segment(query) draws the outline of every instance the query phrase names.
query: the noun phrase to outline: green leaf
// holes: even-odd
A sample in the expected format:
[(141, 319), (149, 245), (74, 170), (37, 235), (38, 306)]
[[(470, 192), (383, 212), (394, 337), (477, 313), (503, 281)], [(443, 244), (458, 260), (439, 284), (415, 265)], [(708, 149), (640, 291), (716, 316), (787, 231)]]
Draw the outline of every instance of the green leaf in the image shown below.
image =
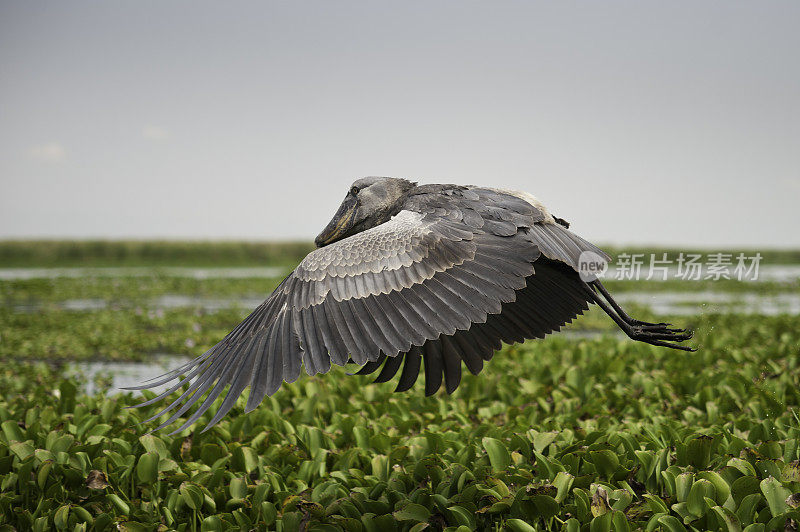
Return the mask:
[(229, 486), (229, 490), (231, 498), (238, 499), (246, 499), (248, 491), (246, 480), (242, 478), (235, 478), (231, 480)]
[(698, 519), (700, 517), (697, 515), (692, 513), (688, 508), (688, 504), (684, 502), (672, 504), (671, 508), (674, 513), (678, 514), (684, 523), (690, 523)]
[(602, 477), (612, 480), (620, 465), (619, 459), (616, 454), (609, 450), (590, 451), (591, 461), (595, 466)]
[(140, 482), (148, 484), (155, 483), (158, 479), (158, 467), (160, 458), (158, 454), (154, 452), (147, 452), (140, 456), (136, 469), (137, 476)]
[(553, 498), (546, 495), (534, 495), (531, 499), (540, 514), (543, 518), (548, 519), (558, 514), (559, 512), (559, 503)]
[(427, 508), (419, 504), (413, 503), (409, 503), (401, 509), (394, 512), (393, 514), (394, 518), (400, 521), (405, 521), (426, 522), (429, 520), (431, 513)]
[(699, 479), (692, 484), (686, 503), (688, 511), (692, 514), (699, 517), (704, 516), (708, 508), (705, 498), (713, 498), (716, 493), (716, 491), (712, 483), (704, 479)]
[(506, 520), (505, 524), (507, 529), (513, 532), (534, 532), (537, 530), (535, 528), (524, 521), (516, 518)]
[(88, 510), (81, 506), (77, 505), (72, 507), (72, 512), (76, 515), (80, 522), (85, 523), (91, 525), (94, 520), (91, 514)]
[(754, 493), (748, 495), (743, 498), (735, 512), (739, 521), (744, 524), (752, 523), (753, 522), (757, 506), (763, 501), (763, 496), (759, 493)]
[(375, 455), (371, 461), (372, 470), (372, 474), (382, 481), (384, 481), (388, 479), (390, 468), (390, 463), (388, 457), (384, 455)]
[(121, 515), (126, 516), (130, 514), (130, 509), (127, 503), (124, 501), (116, 494), (111, 493), (106, 495), (106, 499), (112, 504)]
[(139, 440), (146, 452), (156, 454), (161, 459), (167, 459), (172, 457), (165, 443), (158, 437), (152, 434), (147, 434), (140, 437)]
[(726, 527), (725, 529), (729, 532), (741, 532), (742, 528), (738, 518), (735, 514), (726, 508), (719, 506), (713, 506), (712, 509), (718, 516), (721, 524)]
[(590, 532), (611, 532), (612, 528), (612, 516), (611, 512), (608, 512), (593, 518), (590, 524)]
[(207, 516), (201, 523), (201, 532), (212, 532), (216, 531), (223, 530), (222, 520), (217, 516)]
[(20, 442), (25, 440), (23, 433), (19, 426), (17, 422), (12, 420), (3, 421), (0, 425), (7, 442), (10, 443), (16, 441)]
[(74, 437), (70, 434), (62, 434), (54, 439), (51, 444), (46, 447), (54, 454), (57, 454), (61, 452), (67, 452), (71, 447), (74, 442)]
[(23, 461), (34, 454), (35, 450), (34, 447), (30, 441), (20, 441), (9, 444), (9, 447), (13, 454)]
[(756, 476), (742, 476), (735, 480), (731, 485), (731, 490), (734, 498), (738, 500), (741, 499), (747, 495), (755, 493), (760, 493), (760, 482)]
[(216, 461), (229, 455), (228, 454), (227, 450), (221, 445), (214, 443), (206, 443), (201, 446), (200, 451), (200, 458), (201, 462), (209, 466), (215, 463)]
[(184, 502), (188, 507), (194, 510), (200, 509), (204, 500), (202, 491), (198, 486), (184, 482), (180, 487), (179, 491)]
[(59, 530), (64, 530), (68, 527), (68, 522), (70, 509), (70, 505), (66, 504), (68, 505), (63, 505), (57, 509), (54, 515), (54, 523), (55, 527)]
[(234, 450), (233, 455), (233, 465), (236, 470), (250, 473), (258, 467), (259, 463), (259, 457), (255, 450), (245, 445)]
[(60, 411), (63, 413), (74, 412), (76, 402), (75, 399), (77, 391), (77, 386), (71, 380), (62, 380), (59, 385), (60, 399)]
[(658, 522), (663, 525), (666, 530), (670, 532), (686, 532), (686, 529), (682, 523), (675, 517), (671, 515), (666, 515), (658, 518)]
[(786, 500), (792, 493), (782, 485), (778, 480), (773, 477), (769, 477), (760, 483), (761, 490), (768, 503), (771, 515), (774, 517), (780, 516), (789, 509)]
[(727, 462), (727, 466), (735, 468), (740, 471), (743, 475), (756, 477), (757, 474), (753, 466), (748, 461), (738, 458), (732, 458)]
[(705, 469), (708, 465), (710, 461), (713, 439), (713, 438), (703, 435), (692, 439), (688, 441), (686, 451), (688, 462), (697, 469)]
[(47, 480), (49, 476), (50, 472), (53, 467), (53, 461), (48, 461), (41, 465), (37, 474), (37, 485), (42, 492), (45, 489)]
[(713, 484), (716, 494), (714, 498), (716, 502), (720, 505), (724, 504), (731, 495), (731, 489), (729, 485), (718, 472), (710, 471), (702, 471), (697, 474), (697, 477), (703, 479), (707, 480)]
[(612, 509), (624, 512), (626, 508), (630, 505), (633, 500), (633, 495), (627, 489), (623, 489), (612, 491), (611, 497), (616, 500), (611, 506)]
[(533, 444), (535, 450), (541, 453), (552, 443), (557, 439), (559, 433), (555, 431), (551, 432), (539, 432), (532, 429), (527, 432)]
[(646, 493), (641, 496), (648, 501), (648, 505), (651, 512), (656, 513), (663, 513), (668, 514), (669, 510), (667, 506), (658, 496)]
[(554, 479), (553, 484), (557, 489), (557, 493), (555, 499), (558, 503), (562, 503), (568, 496), (574, 481), (574, 476), (565, 472), (559, 472)]
[(482, 438), (482, 444), (488, 455), (493, 469), (499, 471), (507, 469), (511, 463), (511, 457), (509, 452), (503, 443), (493, 438), (487, 437)]
[(277, 515), (277, 510), (274, 504), (270, 502), (266, 501), (261, 503), (261, 515), (264, 520), (266, 525), (270, 526), (276, 521)]
[(447, 509), (452, 515), (457, 524), (469, 527), (471, 529), (475, 529), (475, 516), (474, 512), (471, 512), (465, 508), (461, 506), (451, 506)]
[(623, 512), (618, 510), (614, 510), (611, 512), (612, 520), (612, 530), (615, 532), (628, 532), (631, 530), (629, 521)]
[(694, 478), (693, 474), (689, 473), (683, 473), (679, 475), (675, 478), (676, 486), (676, 497), (679, 502), (685, 502), (688, 498), (690, 491), (691, 487), (694, 482)]

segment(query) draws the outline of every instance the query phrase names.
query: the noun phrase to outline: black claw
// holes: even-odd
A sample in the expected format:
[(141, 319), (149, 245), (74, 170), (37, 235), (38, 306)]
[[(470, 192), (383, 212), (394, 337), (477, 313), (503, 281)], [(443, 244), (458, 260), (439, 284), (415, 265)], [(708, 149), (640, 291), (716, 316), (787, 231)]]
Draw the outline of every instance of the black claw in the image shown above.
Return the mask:
[(629, 336), (634, 340), (641, 341), (655, 345), (659, 345), (678, 349), (687, 350), (673, 342), (683, 342), (693, 337), (693, 332), (685, 329), (670, 328), (665, 326), (659, 326), (632, 326), (628, 332)]
[(647, 327), (653, 327), (662, 328), (672, 326), (672, 324), (670, 323), (662, 322), (656, 323), (646, 322), (637, 320), (633, 320), (633, 325), (635, 325)]
[(657, 346), (666, 347), (678, 350), (689, 352), (694, 352), (698, 349), (690, 347), (659, 340), (641, 340), (646, 343)]
[(693, 331), (685, 329), (676, 328), (670, 323), (663, 322), (657, 323), (646, 322), (632, 318), (617, 304), (602, 284), (597, 280), (587, 284), (587, 290), (592, 300), (602, 308), (631, 339), (654, 345), (690, 352), (696, 351), (697, 349), (677, 344), (693, 337)]
[(687, 340), (692, 337), (692, 333), (681, 330), (680, 332), (667, 329), (655, 330), (635, 328), (631, 331), (631, 338), (638, 340), (644, 340), (653, 339), (679, 342)]
[(686, 329), (676, 328), (672, 328), (672, 323), (663, 323), (661, 324), (655, 324), (633, 325), (634, 326), (642, 329), (651, 330), (663, 331), (680, 332), (684, 332)]

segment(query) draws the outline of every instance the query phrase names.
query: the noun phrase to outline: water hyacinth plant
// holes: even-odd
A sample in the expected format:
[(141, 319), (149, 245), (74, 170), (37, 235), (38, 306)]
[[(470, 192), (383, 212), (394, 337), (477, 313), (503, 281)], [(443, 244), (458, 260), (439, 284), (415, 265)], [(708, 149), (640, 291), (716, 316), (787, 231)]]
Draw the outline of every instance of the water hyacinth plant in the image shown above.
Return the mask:
[(50, 366), (5, 362), (2, 372), (0, 410), (0, 526), (22, 530), (102, 530), (114, 525), (126, 530), (208, 530), (231, 529), (296, 530), (627, 530), (779, 530), (800, 518), (800, 425), (794, 405), (799, 401), (796, 319), (785, 317), (752, 319), (732, 315), (701, 318), (696, 330), (716, 332), (701, 339), (704, 350), (694, 354), (665, 355), (648, 346), (633, 345), (612, 337), (575, 340), (554, 338), (540, 344), (508, 349), (492, 361), (483, 378), (467, 378), (460, 391), (431, 400), (391, 393), (391, 385), (361, 386), (358, 378), (302, 379), (244, 416), (242, 399), (233, 414), (206, 433), (148, 434), (135, 424), (151, 412), (125, 409), (138, 401), (129, 394), (84, 395), (76, 381)]
[[(148, 276), (0, 280), (0, 530), (334, 530), (338, 531), (481, 530), (791, 530), (800, 520), (800, 328), (795, 314), (751, 315), (734, 308), (679, 318), (696, 331), (697, 353), (677, 353), (630, 342), (612, 332), (603, 315), (591, 312), (561, 336), (503, 349), (477, 378), (467, 374), (458, 390), (424, 398), (422, 377), (409, 394), (393, 394), (394, 384), (368, 385), (370, 378), (345, 376), (355, 368), (339, 368), (324, 378), (304, 378), (283, 388), (250, 414), (244, 414), (245, 395), (227, 417), (205, 434), (198, 431), (215, 414), (218, 403), (201, 417), (197, 428), (170, 435), (137, 424), (157, 412), (156, 408), (128, 409), (142, 398), (116, 389), (113, 375), (94, 381), (91, 394), (76, 362), (149, 360), (154, 353), (200, 353), (248, 311), (237, 299), (262, 296), (274, 287), (277, 279), (191, 279), (152, 273)], [(188, 303), (165, 308), (161, 296), (187, 297)], [(68, 302), (100, 299), (106, 304), (81, 309)], [(634, 310), (648, 320), (655, 317), (645, 305)], [(231, 305), (218, 305), (220, 296), (230, 297)], [(735, 293), (753, 289), (735, 284)], [(630, 290), (623, 281), (614, 290)]]

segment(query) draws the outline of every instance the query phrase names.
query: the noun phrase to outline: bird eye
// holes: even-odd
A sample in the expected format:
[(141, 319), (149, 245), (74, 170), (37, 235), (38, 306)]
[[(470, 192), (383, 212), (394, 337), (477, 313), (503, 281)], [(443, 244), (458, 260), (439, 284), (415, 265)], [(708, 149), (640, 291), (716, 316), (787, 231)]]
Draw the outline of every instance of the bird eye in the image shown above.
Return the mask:
[(359, 191), (358, 187), (354, 186), (350, 188), (350, 193), (354, 195), (357, 195)]

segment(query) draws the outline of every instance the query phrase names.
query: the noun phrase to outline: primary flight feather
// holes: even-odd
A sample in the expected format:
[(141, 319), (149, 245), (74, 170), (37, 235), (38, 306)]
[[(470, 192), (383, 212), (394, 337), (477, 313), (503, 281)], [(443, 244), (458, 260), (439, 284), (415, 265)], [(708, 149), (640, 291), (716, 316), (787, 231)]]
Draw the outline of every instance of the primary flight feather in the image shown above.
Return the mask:
[(691, 351), (679, 343), (690, 338), (692, 333), (663, 323), (647, 323), (629, 317), (597, 279), (578, 274), (583, 260), (587, 255), (604, 263), (610, 258), (598, 248), (570, 231), (565, 221), (552, 215), (536, 198), (526, 193), (473, 186), (447, 185), (421, 185), (399, 178), (369, 177), (356, 180), (328, 226), (316, 238), (317, 249), (308, 254), (263, 303), (219, 343), (194, 360), (136, 389), (155, 387), (178, 379), (169, 389), (139, 407), (161, 401), (188, 383), (188, 389), (149, 421), (172, 411), (159, 429), (176, 421), (196, 403), (201, 403), (176, 432), (193, 424), (229, 386), (226, 397), (206, 428), (214, 425), (231, 409), (246, 387), (250, 387), (246, 410), (253, 410), (265, 396), (275, 393), (283, 382), (295, 382), (304, 366), (309, 375), (328, 372), (332, 364), (344, 365), (351, 361), (362, 366), (358, 374), (379, 373), (375, 382), (386, 382), (399, 372), (397, 391), (409, 390), (422, 370), (425, 374), (425, 394), (434, 394), (443, 384), (449, 394), (460, 384), (462, 364), (475, 375), (502, 345), (546, 336), (584, 312), (590, 304), (598, 304), (630, 338), (658, 346)]

